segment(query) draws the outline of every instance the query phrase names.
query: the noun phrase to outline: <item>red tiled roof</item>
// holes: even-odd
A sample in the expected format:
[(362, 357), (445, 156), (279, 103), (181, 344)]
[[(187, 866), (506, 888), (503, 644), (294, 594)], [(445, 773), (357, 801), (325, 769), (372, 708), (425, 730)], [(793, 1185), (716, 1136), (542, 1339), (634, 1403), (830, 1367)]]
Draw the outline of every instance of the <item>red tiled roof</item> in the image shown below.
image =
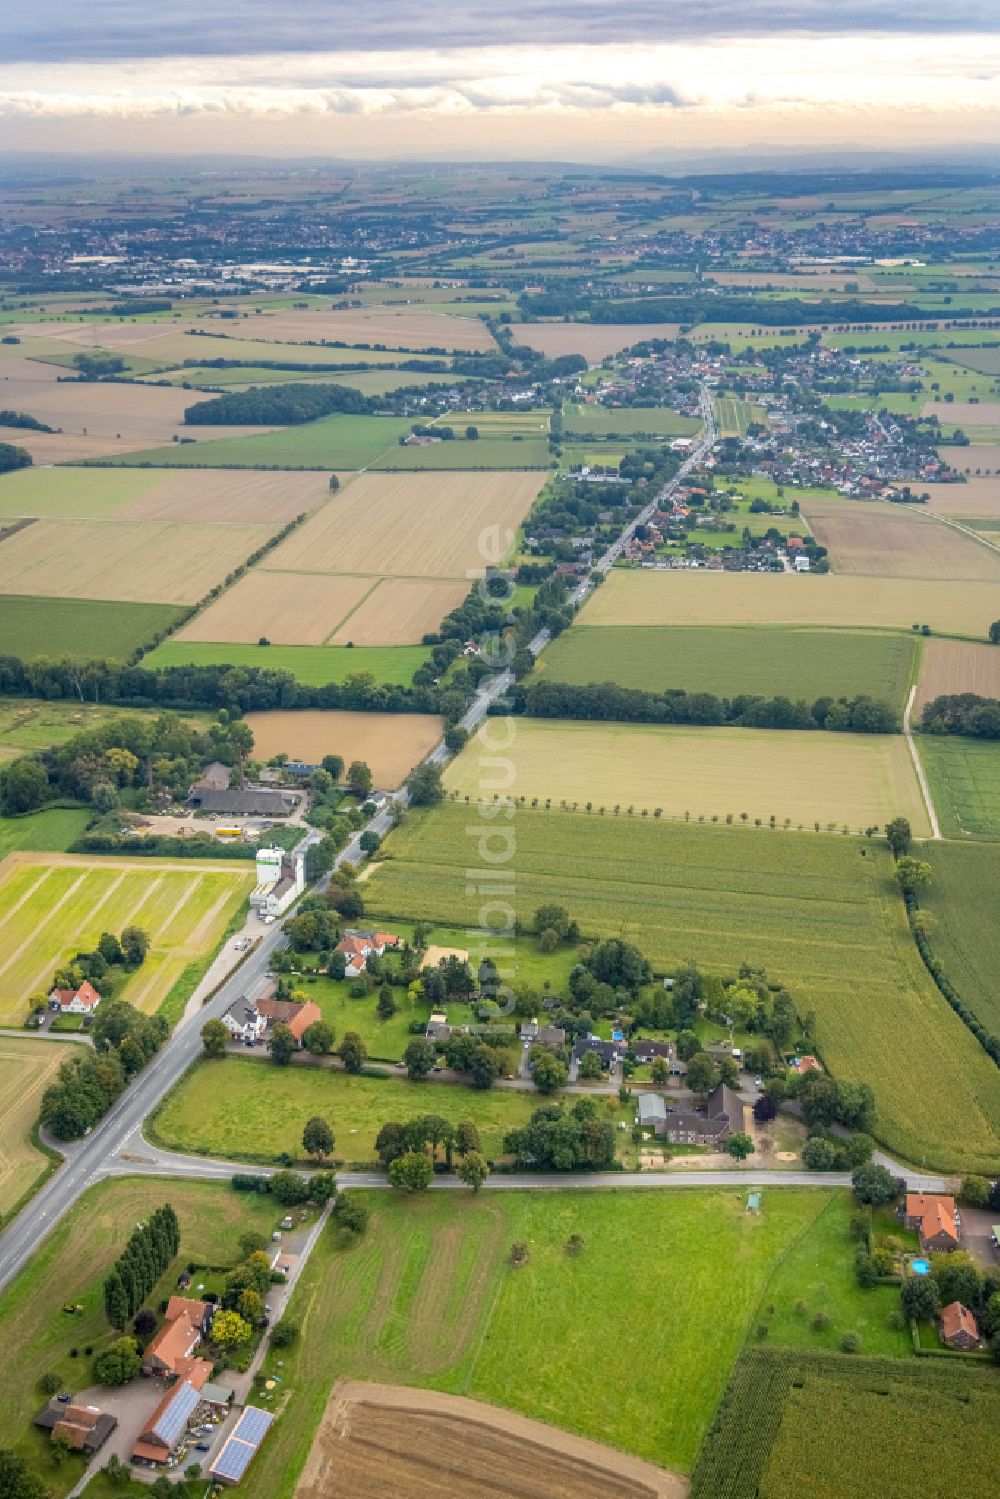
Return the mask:
[(202, 1327), (210, 1305), (202, 1301), (172, 1295), (168, 1302), (165, 1321), (146, 1348), (143, 1357), (144, 1364), (154, 1357), (172, 1373), (179, 1375), (181, 1363), (188, 1360), (191, 1350), (200, 1339)]
[(977, 1322), (973, 1313), (958, 1300), (941, 1309), (940, 1318), (942, 1336), (948, 1341), (963, 1331), (978, 1341), (979, 1335)]
[(906, 1217), (918, 1220), (921, 1238), (928, 1239), (942, 1233), (957, 1244), (959, 1240), (955, 1211), (955, 1201), (953, 1197), (933, 1194), (919, 1194), (909, 1193), (906, 1199)]

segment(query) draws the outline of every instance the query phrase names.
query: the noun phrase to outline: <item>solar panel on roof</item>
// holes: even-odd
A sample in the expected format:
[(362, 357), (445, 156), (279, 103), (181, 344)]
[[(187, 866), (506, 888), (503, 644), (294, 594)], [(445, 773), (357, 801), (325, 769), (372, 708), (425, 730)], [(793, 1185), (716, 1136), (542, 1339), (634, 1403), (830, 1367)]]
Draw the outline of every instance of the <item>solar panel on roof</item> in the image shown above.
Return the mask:
[(235, 1481), (241, 1479), (257, 1449), (256, 1445), (241, 1441), (235, 1437), (230, 1437), (210, 1470), (213, 1475)]
[(244, 1410), (231, 1436), (257, 1445), (261, 1441), (273, 1419), (273, 1414), (260, 1408), (248, 1406)]
[(172, 1447), (183, 1430), (185, 1425), (199, 1403), (198, 1391), (186, 1380), (176, 1391), (172, 1400), (153, 1429), (153, 1433), (168, 1447)]

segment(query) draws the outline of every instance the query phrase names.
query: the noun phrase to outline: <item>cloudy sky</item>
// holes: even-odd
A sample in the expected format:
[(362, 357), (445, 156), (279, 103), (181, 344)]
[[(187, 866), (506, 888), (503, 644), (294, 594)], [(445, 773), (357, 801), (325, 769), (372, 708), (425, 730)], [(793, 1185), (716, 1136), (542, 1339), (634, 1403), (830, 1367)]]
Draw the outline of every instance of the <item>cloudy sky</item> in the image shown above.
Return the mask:
[(414, 155), (610, 159), (661, 149), (856, 145), (875, 149), (1000, 142), (1000, 0), (794, 0), (422, 0), (144, 0), (11, 0), (0, 42), (0, 149), (218, 151), (399, 157)]

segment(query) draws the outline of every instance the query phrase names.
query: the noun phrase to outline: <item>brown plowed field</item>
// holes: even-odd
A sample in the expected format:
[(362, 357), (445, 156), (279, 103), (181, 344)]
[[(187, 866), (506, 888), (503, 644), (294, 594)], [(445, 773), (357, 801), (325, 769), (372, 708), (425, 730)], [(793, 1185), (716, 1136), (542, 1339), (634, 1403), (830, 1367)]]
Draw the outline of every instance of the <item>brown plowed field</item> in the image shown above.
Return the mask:
[[(70, 433), (43, 433), (21, 429), (0, 427), (0, 441), (23, 447), (29, 451), (36, 466), (69, 463), (77, 463), (92, 459), (108, 457), (147, 447), (148, 439), (138, 438), (130, 441), (113, 437)], [(0, 382), (0, 399), (3, 395), (3, 386)]]
[(194, 604), (269, 538), (275, 527), (231, 524), (176, 524), (88, 520), (42, 519), (0, 543), (0, 593), (53, 598), (89, 598), (128, 602)]
[(502, 551), (506, 534), (513, 536), (546, 481), (543, 473), (485, 472), (362, 474), (265, 559), (268, 569), (369, 573), (386, 576), (468, 577), (470, 571), (498, 561), (497, 538)]
[(476, 319), (406, 310), (395, 312), (378, 309), (370, 311), (285, 311), (242, 320), (236, 323), (205, 320), (203, 325), (221, 333), (232, 331), (236, 337), (250, 337), (256, 340), (291, 343), (335, 341), (347, 344), (383, 344), (390, 348), (421, 350), (434, 347), (472, 351), (493, 351), (497, 346), (484, 323)]
[(996, 477), (980, 477), (970, 476), (966, 483), (952, 484), (928, 484), (916, 490), (920, 493), (927, 492), (930, 498), (926, 508), (932, 513), (966, 518), (981, 517), (1000, 517), (1000, 448), (996, 448)]
[(952, 424), (966, 428), (984, 426), (995, 427), (1000, 426), (1000, 402), (954, 402), (948, 403), (931, 401), (926, 403), (922, 409), (922, 416), (927, 417), (937, 415), (947, 426)]
[(556, 323), (530, 323), (511, 325), (515, 343), (525, 344), (551, 359), (577, 353), (595, 365), (608, 355), (613, 355), (646, 339), (673, 339), (678, 336), (680, 325), (676, 323), (619, 324)]
[(263, 636), (276, 645), (322, 645), (377, 581), (370, 578), (345, 575), (274, 573), (252, 570), (186, 625), (176, 636), (178, 640), (254, 644)]
[(970, 445), (961, 447), (946, 446), (939, 449), (939, 453), (957, 472), (965, 474), (972, 478), (976, 477), (978, 470), (980, 475), (1000, 475), (1000, 444), (992, 443), (970, 443)]
[(345, 711), (304, 710), (300, 711), (255, 713), (246, 714), (246, 721), (254, 733), (256, 755), (264, 760), (285, 752), (292, 758), (317, 765), (326, 754), (340, 754), (346, 763), (360, 758), (371, 768), (376, 786), (381, 789), (396, 789), (408, 773), (437, 743), (442, 733), (442, 720), (434, 715), (349, 712)]
[(689, 1489), (685, 1478), (592, 1441), (470, 1399), (421, 1390), (344, 1381), (334, 1386), (294, 1499), (356, 1499), (360, 1495), (391, 1495), (393, 1499), (682, 1499)]
[(290, 521), (300, 514), (314, 510), (329, 498), (329, 478), (324, 473), (263, 472), (191, 471), (166, 471), (154, 487), (118, 511), (119, 518), (170, 521), (272, 523), (277, 527)]
[[(437, 632), (444, 617), (466, 597), (470, 586), (465, 580), (408, 579), (386, 578), (338, 628), (328, 642), (337, 646), (351, 641), (357, 646), (420, 644), (423, 634)], [(373, 580), (369, 578), (364, 580), (369, 585)]]
[(932, 638), (924, 643), (922, 662), (915, 704), (916, 710), (941, 694), (972, 693), (989, 698), (1000, 698), (1000, 650), (993, 645)]
[(803, 516), (808, 520), (817, 541), (828, 549), (831, 572), (883, 578), (1000, 582), (1000, 553), (927, 516), (913, 511), (908, 507), (876, 503), (807, 501), (803, 506)]

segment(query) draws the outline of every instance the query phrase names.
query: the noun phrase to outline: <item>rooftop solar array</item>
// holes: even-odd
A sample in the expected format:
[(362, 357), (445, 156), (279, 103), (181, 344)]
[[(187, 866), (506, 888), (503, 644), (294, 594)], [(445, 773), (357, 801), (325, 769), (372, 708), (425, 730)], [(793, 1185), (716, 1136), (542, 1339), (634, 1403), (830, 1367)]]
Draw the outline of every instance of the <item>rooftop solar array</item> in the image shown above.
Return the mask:
[(249, 1405), (245, 1409), (210, 1470), (214, 1476), (237, 1483), (243, 1476), (273, 1419), (273, 1413)]
[(152, 1432), (166, 1445), (172, 1448), (199, 1403), (199, 1393), (188, 1381), (184, 1381), (176, 1390), (173, 1398), (158, 1420)]

